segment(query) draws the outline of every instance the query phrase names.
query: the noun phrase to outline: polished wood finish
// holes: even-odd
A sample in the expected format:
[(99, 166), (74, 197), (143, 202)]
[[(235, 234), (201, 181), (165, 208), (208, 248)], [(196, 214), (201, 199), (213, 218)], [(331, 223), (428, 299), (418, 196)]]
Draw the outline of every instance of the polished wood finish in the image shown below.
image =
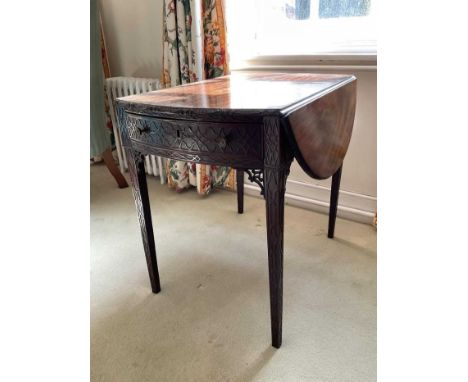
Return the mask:
[(303, 101), (322, 95), (335, 86), (346, 82), (354, 76), (333, 74), (285, 73), (246, 72), (236, 72), (236, 73), (218, 78), (155, 91), (142, 94), (132, 95), (124, 98), (125, 102), (170, 109), (189, 108), (193, 110), (209, 111), (222, 110), (236, 110), (241, 111), (254, 110), (263, 115), (273, 112), (282, 111), (299, 104)]
[(336, 219), (338, 202), (340, 185), (342, 169), (341, 165), (332, 178), (329, 215), (328, 238), (333, 238), (334, 236), (335, 225)]
[(267, 116), (286, 117), (308, 104), (341, 87), (355, 80), (355, 76), (330, 74), (288, 73), (239, 72), (226, 76), (218, 78), (121, 98), (119, 103), (124, 103), (126, 112), (150, 115), (157, 117), (166, 118), (212, 121), (235, 121), (258, 122), (262, 123), (263, 117)]
[(290, 143), (294, 150), (296, 159), (306, 173), (317, 179), (326, 179), (333, 175), (342, 164), (350, 142), (354, 119), (356, 103), (356, 82), (353, 81), (340, 88), (293, 112), (287, 119), (293, 134)]
[(154, 154), (169, 158), (199, 163), (226, 165), (237, 169), (237, 184), (238, 212), (243, 214), (243, 184), (244, 172), (248, 173), (249, 179), (260, 186), (265, 196), (269, 274), (272, 346), (278, 348), (282, 345), (284, 200), (286, 182), (292, 160), (296, 158), (306, 173), (315, 178), (321, 179), (334, 175), (330, 218), (333, 225), (329, 231), (333, 234), (338, 197), (340, 169), (351, 137), (356, 95), (355, 77), (345, 75), (241, 72), (232, 75), (201, 82), (118, 99), (117, 112), (123, 143), (130, 161), (129, 168), (132, 180), (135, 201), (138, 212), (152, 289), (156, 294), (160, 289), (150, 210), (142, 154)]

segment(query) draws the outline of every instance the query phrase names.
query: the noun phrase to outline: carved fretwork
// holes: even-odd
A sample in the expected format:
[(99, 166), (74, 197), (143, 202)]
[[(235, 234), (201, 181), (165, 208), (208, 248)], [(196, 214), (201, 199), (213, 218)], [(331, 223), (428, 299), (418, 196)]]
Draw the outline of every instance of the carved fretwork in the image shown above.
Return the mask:
[(262, 144), (262, 131), (261, 126), (249, 123), (243, 124), (188, 121), (158, 119), (147, 116), (139, 116), (130, 114), (124, 109), (124, 105), (118, 103), (116, 109), (118, 123), (124, 147), (131, 147), (146, 155), (150, 154), (172, 159), (207, 164), (253, 168), (259, 168), (263, 167)]
[(117, 104), (116, 109), (116, 113), (117, 121), (120, 132), (120, 133), (122, 140), (122, 144), (125, 148), (130, 146), (130, 140), (127, 129), (126, 125), (126, 121), (125, 112), (123, 106)]
[(248, 176), (249, 181), (253, 183), (255, 183), (259, 186), (261, 190), (260, 194), (264, 196), (265, 196), (264, 191), (264, 173), (262, 169), (254, 169), (250, 170), (245, 170)]
[(164, 147), (173, 150), (181, 150), (191, 152), (232, 154), (238, 156), (261, 157), (259, 148), (260, 142), (261, 129), (252, 125), (223, 124), (211, 123), (204, 123), (193, 121), (187, 121), (163, 120), (132, 115), (126, 115), (126, 128), (130, 138), (147, 143), (152, 146), (159, 147)]

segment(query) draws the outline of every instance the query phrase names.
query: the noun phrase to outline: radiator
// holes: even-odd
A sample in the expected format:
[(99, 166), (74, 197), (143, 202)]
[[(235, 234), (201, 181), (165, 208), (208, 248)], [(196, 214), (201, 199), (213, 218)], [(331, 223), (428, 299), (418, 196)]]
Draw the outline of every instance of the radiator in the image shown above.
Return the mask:
[[(142, 93), (160, 89), (161, 87), (159, 79), (124, 77), (112, 77), (105, 79), (105, 88), (108, 99), (108, 103), (110, 107), (110, 111), (119, 165), (122, 172), (128, 171), (128, 166), (125, 151), (123, 150), (121, 137), (116, 118), (115, 109), (115, 99), (120, 97)], [(147, 174), (155, 176), (160, 176), (161, 183), (166, 183), (166, 175), (164, 165), (164, 159), (160, 157), (148, 154), (145, 158), (145, 169)]]

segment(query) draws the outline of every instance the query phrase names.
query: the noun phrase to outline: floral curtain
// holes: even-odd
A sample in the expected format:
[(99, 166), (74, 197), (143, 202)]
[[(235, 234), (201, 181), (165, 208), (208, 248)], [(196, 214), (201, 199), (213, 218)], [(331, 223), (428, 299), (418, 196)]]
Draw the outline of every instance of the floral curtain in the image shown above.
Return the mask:
[[(229, 70), (227, 65), (226, 36), (222, 0), (165, 0), (163, 14), (163, 84), (167, 87), (189, 83), (204, 79), (209, 79), (228, 74)], [(173, 160), (167, 160), (166, 165), (168, 185), (179, 191), (194, 185), (200, 194), (206, 195), (215, 187), (235, 188), (235, 171), (227, 167), (205, 165)]]

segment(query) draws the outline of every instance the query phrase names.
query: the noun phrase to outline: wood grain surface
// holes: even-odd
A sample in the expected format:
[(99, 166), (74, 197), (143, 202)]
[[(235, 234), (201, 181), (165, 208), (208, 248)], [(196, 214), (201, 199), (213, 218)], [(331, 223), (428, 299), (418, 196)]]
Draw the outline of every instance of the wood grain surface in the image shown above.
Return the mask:
[(293, 148), (296, 159), (306, 173), (315, 179), (325, 179), (331, 176), (339, 169), (342, 164), (350, 142), (354, 121), (356, 102), (356, 80), (308, 104), (292, 113), (285, 122), (289, 127), (290, 144)]
[(128, 104), (134, 104), (176, 109), (182, 108), (201, 109), (205, 112), (212, 110), (236, 110), (240, 111), (253, 110), (261, 112), (272, 112), (285, 111), (296, 104), (324, 93), (341, 84), (349, 82), (353, 77), (349, 75), (325, 74), (297, 73), (238, 72), (233, 74), (213, 79), (126, 97), (118, 99)]

